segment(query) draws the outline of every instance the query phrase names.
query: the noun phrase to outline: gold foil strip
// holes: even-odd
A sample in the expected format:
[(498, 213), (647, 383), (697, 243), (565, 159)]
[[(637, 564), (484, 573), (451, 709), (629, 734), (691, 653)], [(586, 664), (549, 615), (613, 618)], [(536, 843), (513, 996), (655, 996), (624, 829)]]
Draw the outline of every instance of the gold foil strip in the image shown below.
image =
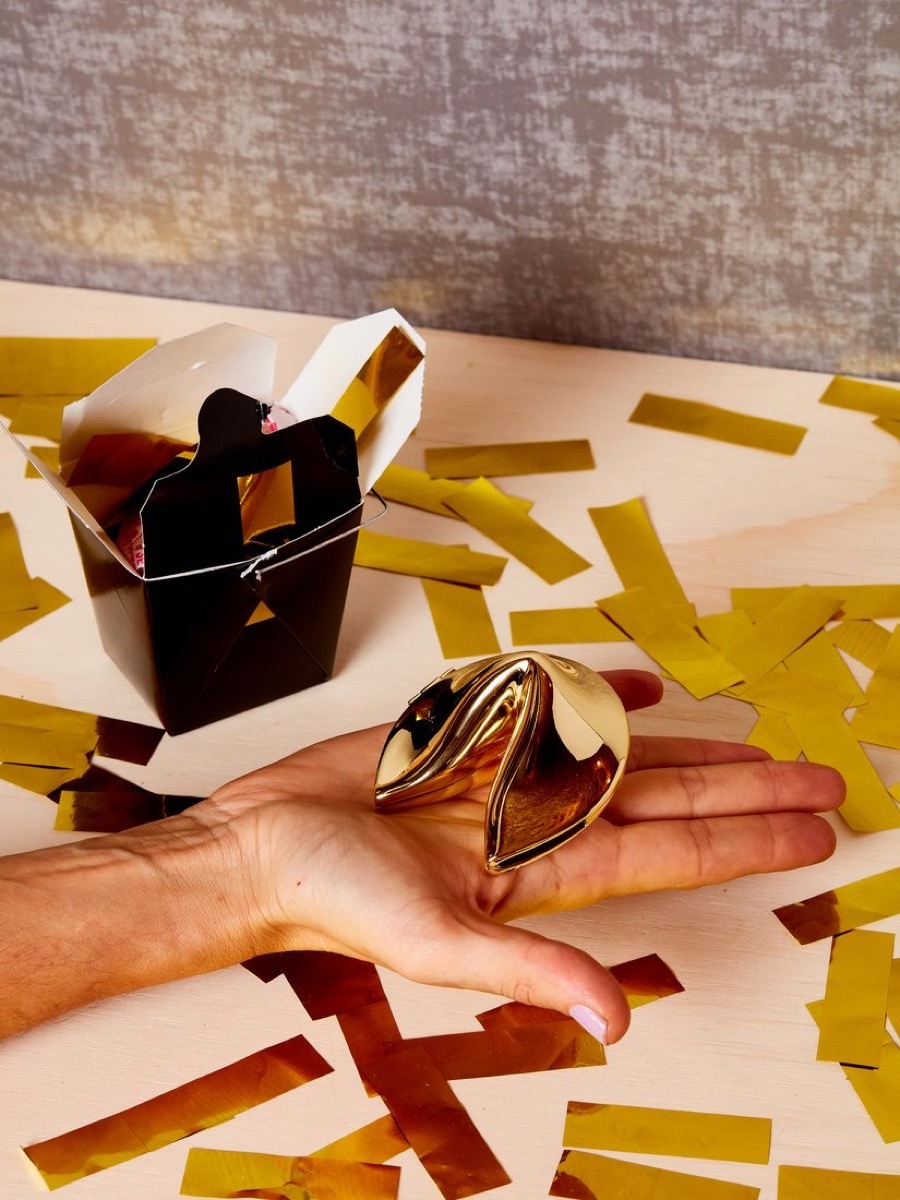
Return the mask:
[(777, 1200), (896, 1200), (898, 1193), (898, 1176), (894, 1174), (880, 1174), (795, 1165), (781, 1164), (778, 1169), (778, 1185)]
[(650, 1002), (683, 992), (684, 988), (671, 969), (657, 954), (651, 954), (613, 966), (609, 969), (624, 992), (630, 1008), (634, 1009)]
[(900, 710), (900, 626), (889, 635), (889, 639), (865, 691), (865, 702), (855, 713), (850, 723), (853, 734), (861, 741), (900, 750), (900, 722), (897, 715)]
[(183, 1196), (219, 1198), (257, 1198), (263, 1200), (397, 1200), (401, 1170), (397, 1167), (308, 1156), (284, 1156), (264, 1153), (192, 1148), (188, 1155), (180, 1191)]
[(376, 482), (375, 489), (384, 499), (457, 520), (462, 519), (443, 503), (447, 497), (459, 491), (463, 485), (447, 479), (434, 479), (425, 472), (396, 464), (390, 464)]
[(387, 1001), (377, 969), (373, 963), (330, 952), (318, 951), (297, 951), (269, 957), (278, 959), (276, 974), (283, 974), (312, 1020), (316, 1020)]
[(649, 1107), (569, 1101), (563, 1135), (563, 1145), (573, 1148), (676, 1156), (764, 1164), (769, 1162), (772, 1126), (771, 1119)]
[(633, 423), (700, 436), (732, 444), (788, 455), (795, 454), (807, 432), (804, 427), (734, 411), (707, 403), (654, 394), (645, 393), (628, 420)]
[(674, 571), (641, 499), (635, 498), (616, 505), (590, 508), (588, 512), (625, 590), (644, 587), (662, 596), (667, 603), (692, 607)]
[(363, 440), (365, 432), (423, 359), (424, 355), (401, 328), (395, 326), (385, 336), (361, 368), (332, 411), (332, 416), (353, 428), (359, 442)]
[(795, 761), (801, 756), (802, 749), (799, 742), (793, 733), (784, 714), (760, 707), (757, 711), (757, 719), (745, 740), (746, 744), (751, 745), (766, 751), (776, 760)]
[(409, 1148), (409, 1143), (391, 1115), (387, 1114), (312, 1153), (311, 1157), (319, 1157), (349, 1161), (376, 1163), (383, 1163), (395, 1157)]
[(727, 655), (728, 646), (735, 642), (752, 628), (752, 622), (748, 614), (743, 609), (734, 609), (702, 616), (697, 619), (696, 626), (703, 637), (721, 652)]
[(48, 796), (64, 785), (81, 777), (89, 764), (85, 757), (80, 763), (66, 768), (58, 768), (35, 766), (24, 764), (0, 764), (0, 778), (33, 793)]
[[(879, 1067), (875, 1069), (840, 1064), (843, 1072), (885, 1143), (900, 1141), (900, 1049), (884, 1030)], [(820, 1000), (806, 1005), (818, 1025), (824, 1002)]]
[(870, 413), (896, 420), (900, 419), (900, 388), (867, 380), (838, 375), (833, 378), (820, 398), (820, 403), (852, 410)]
[(578, 1150), (565, 1150), (562, 1156), (548, 1194), (555, 1197), (568, 1197), (572, 1200), (758, 1200), (759, 1188), (697, 1175), (692, 1175)]
[(900, 868), (893, 868), (774, 910), (774, 914), (800, 944), (806, 944), (860, 927), (900, 913)]
[(0, 337), (0, 393), (8, 395), (58, 395), (85, 396), (156, 344), (155, 339), (124, 338), (70, 338)]
[(874, 426), (887, 432), (896, 439), (900, 441), (900, 419), (887, 417), (878, 417), (871, 422)]
[(840, 714), (821, 710), (814, 712), (791, 711), (786, 716), (789, 726), (808, 760), (831, 766), (840, 771), (846, 782), (846, 798), (838, 810), (848, 825), (859, 832), (873, 832), (900, 827), (900, 810), (856, 738), (855, 733)]
[(0, 613), (10, 613), (37, 607), (37, 598), (32, 581), (25, 562), (15, 525), (11, 513), (3, 512), (0, 516)]
[(788, 669), (778, 666), (751, 684), (747, 685), (741, 684), (727, 690), (727, 694), (761, 708), (773, 710), (783, 714), (816, 712), (823, 711), (839, 714), (859, 700), (861, 695), (858, 688), (840, 687), (828, 680), (794, 669)]
[(16, 402), (9, 429), (18, 436), (39, 436), (58, 443), (60, 441), (63, 412), (66, 405), (78, 399), (78, 395), (60, 395), (50, 396), (42, 395), (23, 398)]
[(820, 630), (841, 605), (841, 597), (802, 585), (775, 604), (770, 610), (758, 619), (753, 628), (728, 647), (728, 658), (740, 670), (745, 684), (752, 684), (770, 671), (798, 648), (801, 644)]
[(425, 577), (474, 586), (489, 586), (498, 582), (507, 562), (505, 557), (470, 550), (466, 547), (450, 546), (378, 533), (363, 529), (359, 534), (354, 560), (355, 565), (419, 577)]
[(531, 646), (545, 644), (578, 644), (628, 641), (629, 637), (594, 606), (582, 607), (513, 611), (509, 613), (512, 644), (518, 646)]
[(297, 523), (294, 500), (293, 463), (288, 461), (273, 468), (258, 472), (254, 475), (237, 477), (240, 505), (242, 535), (245, 545), (266, 532)]
[(895, 1033), (900, 1035), (900, 958), (896, 958), (892, 961), (890, 973), (887, 1002), (887, 1019), (893, 1027)]
[(474, 657), (499, 653), (500, 645), (482, 588), (423, 578), (422, 584), (443, 655), (447, 658)]
[(824, 998), (816, 1018), (819, 1026), (817, 1060), (874, 1068), (880, 1065), (889, 989), (894, 938), (890, 933), (862, 930), (853, 930), (833, 939)]
[(337, 1013), (338, 1022), (364, 1087), (369, 1095), (376, 1095), (377, 1089), (371, 1078), (371, 1071), (385, 1056), (388, 1051), (400, 1045), (403, 1041), (388, 999), (384, 998), (371, 1004), (358, 1006)]
[(180, 813), (194, 803), (200, 802), (201, 797), (169, 796), (146, 791), (121, 780), (122, 790), (69, 790), (64, 787), (59, 791), (54, 830), (105, 833), (118, 832)]
[(659, 594), (646, 587), (636, 587), (627, 591), (597, 601), (598, 607), (630, 635), (639, 646), (697, 699), (703, 699), (732, 685), (742, 678), (741, 672), (700, 636), (697, 631), (660, 603)]
[[(848, 585), (836, 584), (832, 587), (805, 585), (812, 592), (841, 598), (840, 615), (843, 619), (854, 620), (900, 617), (900, 585), (888, 584)], [(765, 615), (780, 601), (798, 589), (790, 587), (731, 588), (732, 606), (746, 610), (754, 621)]]
[(425, 1169), (446, 1200), (457, 1200), (512, 1182), (441, 1073), (425, 1052), (405, 1045), (385, 1055), (373, 1057), (367, 1068), (371, 1081)]
[(595, 469), (595, 463), (589, 441), (585, 439), (562, 440), (427, 448), (425, 452), (426, 469), (431, 476), (455, 479), (562, 472)]
[(486, 1026), (483, 1031), (445, 1034), (406, 1039), (404, 1045), (425, 1051), (446, 1079), (451, 1080), (489, 1077), (603, 1065), (606, 1061), (603, 1046), (571, 1019), (556, 1013), (556, 1019), (522, 1026), (495, 1024)]
[(95, 722), (97, 737), (95, 755), (114, 759), (140, 765), (148, 764), (164, 735), (164, 729), (117, 718), (97, 716)]
[(23, 1148), (51, 1190), (224, 1122), (246, 1110), (329, 1073), (333, 1069), (302, 1035), (265, 1049), (126, 1110), (51, 1139)]
[(783, 661), (790, 672), (796, 672), (822, 680), (842, 692), (848, 693), (850, 697), (849, 706), (855, 706), (863, 702), (864, 696), (854, 676), (838, 651), (835, 644), (825, 631), (821, 630), (802, 644)]
[(477, 530), (497, 543), (512, 556), (535, 572), (547, 583), (555, 583), (588, 569), (592, 565), (534, 519), (485, 478), (479, 478), (448, 498), (446, 503)]
[(35, 607), (13, 612), (0, 612), (0, 641), (12, 635), (29, 625), (70, 602), (71, 598), (40, 577), (31, 577), (30, 581), (35, 602)]
[(878, 665), (890, 639), (890, 632), (873, 620), (862, 619), (858, 620), (842, 620), (826, 634), (837, 648), (874, 671)]
[[(55, 474), (60, 475), (60, 452), (58, 446), (48, 446), (34, 445), (28, 447), (29, 454), (36, 458)], [(33, 465), (31, 461), (26, 459), (24, 477), (38, 479), (42, 478), (41, 474)]]

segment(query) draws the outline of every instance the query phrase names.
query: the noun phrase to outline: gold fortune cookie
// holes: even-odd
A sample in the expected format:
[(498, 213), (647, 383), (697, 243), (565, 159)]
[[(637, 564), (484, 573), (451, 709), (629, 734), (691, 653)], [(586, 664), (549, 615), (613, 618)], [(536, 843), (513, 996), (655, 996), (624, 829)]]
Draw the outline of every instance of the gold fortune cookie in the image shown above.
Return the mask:
[(491, 779), (485, 815), (485, 868), (496, 874), (524, 865), (562, 845), (586, 827), (609, 802), (625, 771), (630, 732), (624, 707), (613, 688), (596, 672), (572, 660), (531, 651), (491, 656), (448, 671), (418, 692), (391, 730), (383, 749), (376, 776), (375, 805), (380, 812), (434, 803)]

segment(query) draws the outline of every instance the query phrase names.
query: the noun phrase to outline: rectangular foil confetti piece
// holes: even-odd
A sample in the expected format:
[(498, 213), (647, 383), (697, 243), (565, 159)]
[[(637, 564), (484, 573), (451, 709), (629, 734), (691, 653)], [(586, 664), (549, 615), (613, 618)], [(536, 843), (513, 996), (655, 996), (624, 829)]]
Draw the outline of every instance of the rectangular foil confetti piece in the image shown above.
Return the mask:
[(802, 585), (775, 604), (767, 613), (760, 617), (751, 630), (728, 647), (728, 658), (741, 671), (745, 684), (752, 684), (774, 668), (822, 628), (841, 606), (841, 597)]
[(854, 929), (833, 940), (824, 997), (816, 1017), (820, 1029), (816, 1059), (861, 1067), (875, 1068), (880, 1065), (891, 971), (894, 937), (890, 933)]
[(31, 577), (30, 581), (35, 602), (35, 607), (12, 612), (0, 612), (0, 641), (11, 636), (38, 620), (70, 602), (71, 598), (40, 577)]
[(769, 1162), (772, 1127), (771, 1119), (636, 1106), (569, 1101), (563, 1135), (563, 1145), (573, 1148), (676, 1156), (764, 1164)]
[(867, 380), (837, 375), (831, 381), (819, 399), (820, 403), (852, 410), (865, 412), (895, 420), (900, 419), (900, 388)]
[(896, 1174), (881, 1174), (783, 1164), (778, 1167), (778, 1185), (777, 1200), (896, 1200), (900, 1193), (900, 1180)]
[(51, 1139), (25, 1147), (24, 1151), (52, 1190), (224, 1122), (246, 1110), (329, 1073), (333, 1069), (302, 1035), (262, 1050), (136, 1106)]
[(489, 586), (498, 582), (508, 561), (505, 557), (474, 551), (466, 547), (445, 545), (378, 533), (363, 528), (360, 532), (353, 565), (414, 576), (430, 578), (475, 586)]
[(443, 1076), (425, 1052), (404, 1046), (372, 1060), (368, 1067), (372, 1083), (422, 1164), (446, 1200), (458, 1200), (512, 1182)]
[(25, 562), (15, 525), (11, 513), (3, 512), (0, 516), (0, 613), (10, 613), (37, 608), (37, 600), (32, 581)]
[(155, 339), (137, 338), (74, 338), (0, 337), (0, 394), (17, 396), (32, 395), (52, 395), (85, 396), (155, 345)]
[(645, 393), (628, 420), (633, 423), (700, 436), (732, 444), (788, 455), (795, 454), (805, 436), (806, 428), (797, 425), (749, 415), (702, 402)]
[(858, 620), (843, 620), (826, 633), (835, 646), (849, 656), (874, 671), (878, 665), (890, 639), (890, 632), (873, 620), (862, 619)]
[(594, 606), (590, 607), (513, 611), (509, 613), (512, 643), (516, 646), (551, 644), (577, 644), (628, 641), (629, 637)]
[(758, 1200), (759, 1189), (751, 1186), (669, 1170), (574, 1149), (563, 1152), (548, 1194), (554, 1197), (567, 1197), (571, 1200)]
[(375, 483), (375, 490), (387, 500), (402, 504), (456, 520), (462, 519), (443, 503), (447, 497), (459, 491), (463, 485), (455, 481), (441, 478), (433, 478), (423, 471), (391, 463)]
[(804, 945), (879, 921), (886, 917), (900, 913), (900, 868), (893, 868), (774, 910), (774, 914), (798, 942)]
[(16, 401), (9, 425), (10, 431), (18, 436), (37, 436), (56, 442), (60, 441), (64, 409), (66, 405), (78, 399), (78, 395), (34, 396), (23, 397)]
[(703, 699), (733, 685), (742, 679), (742, 672), (699, 635), (697, 631), (659, 601), (659, 595), (646, 587), (635, 587), (623, 592), (597, 601), (597, 606), (628, 634), (653, 659), (697, 699)]
[(474, 658), (499, 653), (501, 649), (482, 588), (423, 578), (422, 584), (443, 655), (447, 658), (466, 657)]
[(774, 759), (782, 761), (796, 761), (802, 753), (802, 749), (785, 716), (772, 710), (758, 708), (756, 722), (745, 739), (746, 744), (765, 750)]
[(900, 827), (900, 810), (888, 791), (872, 763), (860, 745), (852, 728), (839, 713), (824, 711), (808, 712), (795, 711), (785, 714), (789, 726), (808, 760), (834, 767), (843, 775), (846, 783), (846, 797), (838, 811), (849, 826), (859, 832), (873, 832)]
[(861, 741), (900, 750), (900, 721), (897, 716), (900, 711), (900, 625), (891, 634), (865, 691), (865, 703), (857, 709), (850, 723), (853, 734)]
[(294, 951), (279, 955), (279, 973), (283, 973), (289, 984), (312, 1020), (333, 1016), (366, 1006), (386, 1003), (386, 997), (378, 971), (373, 963), (335, 953), (320, 951)]
[(432, 447), (425, 450), (426, 469), (432, 477), (455, 479), (548, 473), (594, 469), (595, 464), (589, 441), (585, 439), (441, 447)]
[(606, 1060), (603, 1046), (570, 1018), (555, 1013), (557, 1019), (531, 1024), (504, 1026), (500, 1021), (479, 1031), (426, 1036), (404, 1040), (404, 1046), (424, 1050), (447, 1080), (479, 1078), (605, 1065)]
[[(878, 1069), (841, 1064), (842, 1070), (883, 1140), (887, 1143), (900, 1141), (900, 1049), (885, 1030)], [(820, 1000), (809, 1003), (807, 1008), (814, 1020), (819, 1024), (824, 1002)]]
[(448, 498), (447, 505), (481, 533), (492, 540), (550, 584), (562, 581), (589, 568), (590, 563), (522, 510), (519, 505), (484, 478), (479, 478)]
[(690, 604), (653, 526), (643, 501), (639, 497), (616, 505), (589, 508), (588, 512), (624, 588), (644, 587), (662, 596), (667, 603), (686, 606)]
[(397, 1200), (400, 1178), (400, 1168), (369, 1163), (304, 1156), (291, 1157), (264, 1153), (192, 1148), (188, 1154), (180, 1191), (183, 1196), (218, 1198), (257, 1198), (261, 1200), (368, 1200)]
[(613, 966), (609, 969), (624, 992), (630, 1008), (635, 1009), (653, 1001), (683, 992), (684, 988), (671, 969), (657, 954), (651, 954)]
[[(855, 620), (888, 618), (900, 616), (900, 585), (891, 584), (848, 585), (837, 584), (829, 587), (802, 584), (812, 592), (841, 598), (840, 617), (846, 620)], [(756, 588), (731, 588), (732, 605), (744, 609), (755, 621), (768, 613), (776, 604), (796, 591), (796, 587), (760, 587)]]
[(409, 1149), (409, 1143), (391, 1115), (387, 1114), (313, 1152), (310, 1156), (357, 1162), (384, 1163)]
[(200, 801), (201, 797), (163, 795), (147, 791), (121, 780), (121, 790), (92, 791), (88, 790), (70, 790), (63, 787), (59, 792), (57, 810), (53, 828), (57, 831), (72, 831), (102, 833), (114, 833), (179, 814)]

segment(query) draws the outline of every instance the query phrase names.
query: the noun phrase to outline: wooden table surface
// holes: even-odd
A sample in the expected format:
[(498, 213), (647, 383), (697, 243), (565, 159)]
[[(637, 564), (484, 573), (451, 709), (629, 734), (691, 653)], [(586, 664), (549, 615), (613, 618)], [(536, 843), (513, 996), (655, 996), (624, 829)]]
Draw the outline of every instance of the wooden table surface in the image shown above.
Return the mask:
[[(506, 479), (503, 487), (536, 501), (532, 514), (595, 565), (552, 588), (513, 560), (487, 598), (503, 647), (510, 650), (509, 610), (587, 604), (621, 586), (585, 511), (641, 495), (685, 589), (702, 614), (729, 608), (731, 586), (896, 582), (900, 469), (897, 443), (862, 415), (817, 404), (828, 376), (423, 330), (428, 346), (423, 420), (398, 461), (422, 468), (425, 447), (442, 444), (588, 437), (597, 460), (595, 471)], [(523, 1200), (545, 1196), (559, 1157), (566, 1101), (580, 1099), (772, 1117), (774, 1142), (769, 1166), (665, 1159), (658, 1165), (756, 1185), (763, 1200), (775, 1200), (779, 1162), (900, 1174), (900, 1144), (885, 1145), (836, 1065), (815, 1061), (817, 1034), (804, 1006), (823, 992), (829, 944), (798, 946), (771, 914), (772, 908), (898, 864), (900, 832), (853, 836), (837, 819), (839, 849), (830, 862), (798, 871), (689, 892), (625, 898), (536, 922), (542, 933), (570, 940), (608, 964), (656, 952), (675, 970), (686, 991), (641, 1009), (605, 1067), (459, 1082), (453, 1087), (513, 1180), (497, 1194)], [(94, 1005), (0, 1047), (0, 1196), (26, 1200), (44, 1190), (18, 1148), (120, 1110), (302, 1031), (336, 1068), (333, 1074), (211, 1130), (68, 1186), (72, 1200), (159, 1200), (177, 1196), (189, 1145), (306, 1154), (382, 1114), (381, 1101), (365, 1097), (335, 1021), (310, 1022), (283, 980), (265, 986), (237, 967)], [(419, 686), (446, 668), (418, 579), (355, 569), (334, 678), (320, 687), (162, 743), (148, 766), (126, 768), (130, 778), (154, 790), (202, 795), (229, 778), (321, 737), (395, 717)], [(0, 437), (0, 509), (13, 512), (30, 570), (65, 591), (73, 602), (0, 644), (0, 692), (152, 723), (153, 715), (101, 650), (65, 509), (44, 483), (26, 478), (16, 446)], [(0, 283), (0, 335), (174, 337), (225, 320), (280, 337), (282, 382), (295, 373), (332, 322), (327, 318), (11, 283)], [(627, 417), (644, 391), (696, 399), (809, 427), (797, 456), (786, 457), (630, 424)], [(405, 1035), (475, 1029), (474, 1015), (497, 1002), (483, 995), (418, 986), (385, 973), (385, 985)], [(634, 718), (636, 730), (744, 738), (753, 720), (751, 707), (720, 696), (699, 703), (671, 682), (659, 707)], [(7, 852), (58, 843), (68, 835), (53, 832), (51, 801), (0, 783), (0, 849)], [(459, 541), (459, 525), (394, 505), (377, 529), (443, 541)], [(598, 668), (649, 664), (637, 646), (622, 643), (554, 648)], [(410, 1151), (401, 1156), (403, 1200), (439, 1195)], [(891, 751), (874, 751), (872, 756), (888, 785), (900, 780), (900, 759)], [(471, 530), (474, 549), (498, 549)]]

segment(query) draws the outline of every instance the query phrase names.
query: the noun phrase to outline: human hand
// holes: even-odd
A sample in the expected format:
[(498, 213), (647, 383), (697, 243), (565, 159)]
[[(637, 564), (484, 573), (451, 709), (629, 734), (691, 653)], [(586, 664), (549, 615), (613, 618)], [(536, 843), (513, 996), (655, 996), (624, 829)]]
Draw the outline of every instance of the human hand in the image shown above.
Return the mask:
[[(224, 837), (239, 859), (264, 931), (259, 944), (264, 950), (319, 949), (371, 960), (417, 981), (493, 992), (526, 1003), (570, 1012), (604, 1041), (616, 1042), (628, 1028), (629, 1008), (615, 979), (586, 952), (506, 923), (526, 916), (588, 906), (609, 896), (718, 883), (746, 874), (789, 869), (827, 858), (835, 846), (831, 825), (814, 814), (835, 808), (843, 800), (843, 781), (830, 767), (772, 761), (762, 751), (740, 744), (690, 738), (634, 737), (626, 775), (612, 802), (589, 828), (553, 853), (516, 871), (492, 876), (483, 867), (484, 786), (431, 806), (384, 814), (374, 809), (373, 790), (378, 758), (388, 730), (385, 725), (316, 744), (222, 787), (191, 814)], [(613, 671), (605, 675), (630, 710), (657, 702), (662, 691), (658, 679), (644, 671)]]

